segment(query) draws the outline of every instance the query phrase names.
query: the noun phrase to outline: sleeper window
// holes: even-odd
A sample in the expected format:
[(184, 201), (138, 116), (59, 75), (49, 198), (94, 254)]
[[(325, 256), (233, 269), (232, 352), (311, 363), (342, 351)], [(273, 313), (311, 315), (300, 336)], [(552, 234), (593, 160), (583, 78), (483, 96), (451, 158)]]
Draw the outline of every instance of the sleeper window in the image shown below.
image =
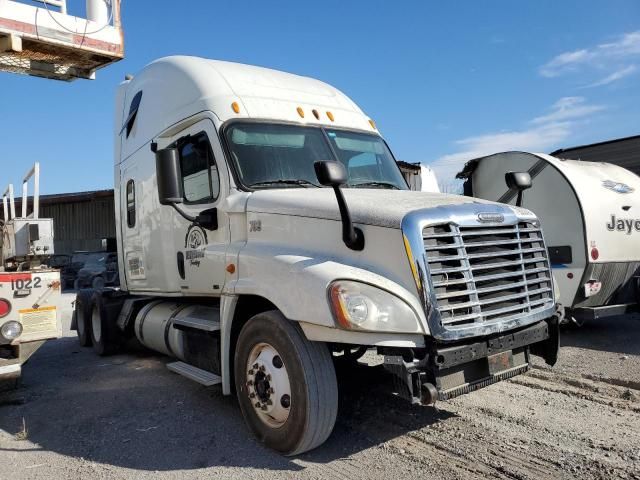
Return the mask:
[(179, 143), (180, 158), (185, 201), (189, 203), (206, 203), (218, 199), (220, 187), (219, 174), (212, 152), (210, 144), (205, 133), (201, 133), (190, 138), (185, 141)]
[(128, 180), (126, 187), (126, 196), (127, 214), (126, 212), (127, 220), (127, 226), (130, 228), (134, 228), (136, 219), (135, 202), (135, 185), (133, 180)]

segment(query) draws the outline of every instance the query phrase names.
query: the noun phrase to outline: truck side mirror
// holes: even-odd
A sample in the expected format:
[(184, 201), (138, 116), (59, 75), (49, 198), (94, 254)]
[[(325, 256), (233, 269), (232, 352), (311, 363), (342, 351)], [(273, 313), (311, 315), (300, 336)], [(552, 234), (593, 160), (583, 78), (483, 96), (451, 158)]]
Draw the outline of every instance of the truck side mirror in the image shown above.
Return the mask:
[(348, 179), (346, 169), (342, 163), (335, 161), (321, 161), (315, 162), (314, 166), (318, 180), (321, 185), (334, 187), (346, 184)]
[(505, 181), (509, 189), (513, 190), (517, 190), (518, 194), (516, 205), (518, 206), (522, 206), (523, 195), (523, 191), (532, 187), (532, 180), (530, 174), (527, 172), (507, 172), (505, 175)]
[(335, 161), (319, 161), (314, 163), (314, 167), (318, 181), (322, 185), (332, 187), (336, 196), (341, 217), (342, 223), (342, 233), (343, 241), (348, 248), (358, 251), (364, 249), (364, 235), (361, 229), (354, 227), (350, 215), (345, 199), (340, 187), (347, 183), (348, 178), (346, 169), (342, 163)]
[(156, 170), (158, 194), (160, 203), (164, 205), (171, 205), (183, 202), (184, 193), (181, 178), (181, 170), (179, 154), (177, 148), (164, 148), (156, 151)]
[(184, 193), (183, 187), (179, 154), (177, 148), (168, 148), (156, 150), (157, 146), (154, 142), (151, 150), (155, 152), (156, 160), (156, 171), (158, 195), (160, 203), (164, 205), (170, 205), (185, 219), (209, 230), (218, 230), (217, 210), (215, 207), (201, 212), (196, 216), (189, 215), (180, 209), (177, 204), (183, 203)]

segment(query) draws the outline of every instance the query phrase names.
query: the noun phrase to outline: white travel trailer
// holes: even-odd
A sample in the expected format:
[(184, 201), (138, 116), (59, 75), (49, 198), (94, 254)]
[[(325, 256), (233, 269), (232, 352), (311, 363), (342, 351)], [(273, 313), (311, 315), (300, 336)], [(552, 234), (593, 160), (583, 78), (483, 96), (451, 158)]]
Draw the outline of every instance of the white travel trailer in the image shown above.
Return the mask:
[(636, 309), (639, 301), (640, 245), (640, 177), (625, 169), (612, 164), (559, 159), (549, 155), (520, 152), (503, 152), (469, 161), (457, 177), (465, 180), (465, 195), (512, 204), (516, 203), (517, 189), (507, 187), (504, 176), (509, 172), (529, 172), (532, 186), (523, 192), (522, 206), (536, 213), (541, 221), (560, 296), (560, 302), (566, 310), (566, 318), (580, 323), (585, 320), (613, 315)]
[(400, 161), (397, 162), (401, 172), (407, 183), (410, 190), (435, 193), (439, 193), (440, 190), (435, 172), (428, 166), (417, 163), (409, 163)]
[[(333, 430), (338, 404), (337, 385), (332, 354), (354, 359), (369, 347), (383, 357), (385, 368), (399, 379), (397, 392), (412, 403), (428, 404), (463, 394), (528, 370), (532, 353), (554, 364), (558, 348), (558, 330), (550, 268), (537, 217), (527, 210), (460, 196), (410, 191), (376, 125), (344, 93), (318, 80), (257, 67), (192, 57), (169, 57), (155, 61), (118, 88), (114, 128), (116, 221), (121, 289), (81, 290), (75, 306), (79, 341), (101, 354), (113, 353), (127, 336), (135, 336), (145, 346), (176, 358), (168, 368), (206, 385), (221, 383), (223, 394), (236, 393), (245, 421), (263, 443), (285, 454), (298, 454), (322, 444)], [(498, 245), (509, 261), (494, 258), (494, 232), (514, 241)], [(524, 243), (533, 249), (529, 259), (514, 254)]]

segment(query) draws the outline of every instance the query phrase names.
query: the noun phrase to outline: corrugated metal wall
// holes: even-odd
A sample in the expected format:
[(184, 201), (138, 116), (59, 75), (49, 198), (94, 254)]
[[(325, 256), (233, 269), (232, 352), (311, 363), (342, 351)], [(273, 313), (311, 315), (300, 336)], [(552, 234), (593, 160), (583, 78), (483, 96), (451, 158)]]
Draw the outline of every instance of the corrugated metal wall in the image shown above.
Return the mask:
[[(40, 210), (39, 217), (44, 218), (52, 218), (54, 222), (54, 249), (56, 254), (69, 254), (79, 250), (103, 250), (102, 239), (116, 238), (113, 190), (102, 190), (104, 191), (84, 192), (67, 194), (45, 195), (40, 197)], [(21, 199), (16, 200), (16, 211), (21, 212)], [(33, 201), (30, 196), (28, 204), (30, 214)]]
[(112, 197), (96, 198), (86, 201), (44, 204), (41, 208), (40, 216), (44, 218), (54, 218), (54, 247), (56, 253), (71, 253), (78, 250), (100, 250), (102, 246), (102, 238), (116, 237), (115, 224), (114, 202)]
[(550, 154), (560, 158), (596, 162), (606, 162), (618, 165), (640, 175), (640, 136), (636, 136), (617, 140), (595, 144), (569, 148), (558, 150)]

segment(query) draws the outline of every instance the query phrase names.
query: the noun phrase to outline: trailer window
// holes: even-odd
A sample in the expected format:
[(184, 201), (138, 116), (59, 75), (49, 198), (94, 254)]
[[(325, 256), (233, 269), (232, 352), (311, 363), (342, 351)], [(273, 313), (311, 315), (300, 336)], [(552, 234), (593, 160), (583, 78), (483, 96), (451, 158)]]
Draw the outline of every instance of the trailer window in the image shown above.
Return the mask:
[(126, 187), (126, 198), (127, 214), (126, 212), (127, 220), (127, 226), (130, 228), (134, 228), (136, 220), (135, 203), (135, 186), (133, 180), (128, 180)]
[(214, 158), (209, 140), (205, 133), (201, 133), (189, 138), (185, 141), (179, 143), (179, 147), (184, 195), (186, 202), (191, 203), (207, 203), (216, 200), (219, 195), (220, 187), (219, 172)]

